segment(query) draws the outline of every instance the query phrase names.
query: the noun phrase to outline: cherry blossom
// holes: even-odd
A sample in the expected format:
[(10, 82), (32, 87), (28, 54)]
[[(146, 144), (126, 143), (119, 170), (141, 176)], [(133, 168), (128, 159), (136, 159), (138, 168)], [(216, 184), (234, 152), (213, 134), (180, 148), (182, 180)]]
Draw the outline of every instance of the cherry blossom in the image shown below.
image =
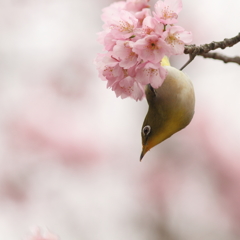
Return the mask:
[(180, 12), (182, 8), (182, 4), (181, 0), (169, 0), (161, 1), (161, 0), (156, 3), (154, 8), (155, 8), (154, 16), (161, 22), (164, 24), (173, 24), (177, 22), (178, 14)]
[(116, 12), (111, 18), (107, 19), (107, 23), (109, 26), (111, 30), (113, 36), (118, 39), (126, 39), (134, 35), (134, 30), (136, 29), (138, 20), (137, 19), (133, 14), (129, 12), (124, 10), (119, 10), (121, 11)]
[(132, 67), (136, 64), (138, 59), (138, 55), (132, 50), (133, 46), (133, 42), (129, 41), (118, 41), (113, 50), (113, 56), (117, 59), (121, 60), (119, 63), (120, 66), (125, 68), (127, 69)]
[(192, 40), (192, 33), (188, 31), (185, 31), (185, 29), (179, 26), (173, 26), (169, 28), (162, 34), (162, 36), (167, 44), (168, 44), (172, 47), (171, 54), (173, 55), (182, 54), (184, 50), (184, 45), (190, 43)]
[(113, 81), (108, 81), (107, 87), (113, 89), (111, 90), (115, 91), (117, 97), (121, 96), (121, 98), (131, 97), (137, 101), (138, 100), (142, 100), (142, 99), (145, 95), (143, 86), (138, 82), (136, 80), (136, 72), (135, 70), (136, 66), (134, 66), (128, 69), (121, 68), (118, 63), (114, 68), (110, 70), (113, 77), (112, 76)]
[(116, 93), (116, 97), (121, 96), (122, 99), (130, 96), (131, 97), (136, 100), (142, 100), (142, 99), (145, 95), (143, 87), (133, 78), (131, 76), (127, 76), (127, 77), (119, 81), (116, 81), (112, 87), (112, 88)]
[(164, 67), (163, 67), (159, 64), (155, 64), (150, 62), (146, 62), (141, 64), (138, 66), (138, 69), (136, 77), (137, 81), (144, 85), (151, 84), (153, 88), (157, 88), (161, 86), (166, 76), (167, 72)]
[[(125, 1), (117, 1), (119, 2), (115, 2), (111, 4), (111, 5), (107, 7), (102, 10), (103, 13), (102, 13), (101, 17), (104, 23), (105, 23), (110, 19), (117, 13), (121, 10), (125, 9), (126, 3)], [(104, 25), (105, 27), (105, 24)]]
[(149, 6), (148, 4), (149, 0), (127, 0), (126, 3), (125, 9), (129, 11), (138, 12), (145, 8), (148, 8)]
[(137, 27), (140, 28), (142, 27), (143, 22), (146, 17), (151, 16), (151, 12), (150, 9), (146, 8), (145, 8), (141, 11), (137, 12), (134, 14), (137, 19), (138, 19), (138, 22)]
[(142, 36), (147, 35), (156, 35), (160, 37), (161, 37), (162, 34), (164, 29), (164, 25), (161, 23), (160, 23), (154, 18), (150, 16), (147, 16), (144, 20), (142, 24)]
[(178, 15), (182, 8), (182, 4), (181, 0), (159, 0), (155, 5), (155, 12), (152, 14), (149, 8), (149, 0), (129, 0), (125, 1), (120, 1), (112, 4), (108, 7), (103, 9), (102, 19), (104, 23), (103, 27), (103, 31), (98, 34), (98, 41), (104, 47), (105, 53), (98, 54), (95, 61), (101, 80), (107, 81), (107, 87), (115, 91), (117, 97), (120, 96), (123, 98), (130, 97), (136, 100), (140, 100), (145, 96), (144, 89), (147, 84), (151, 84), (153, 88), (157, 88), (161, 86), (166, 76), (167, 72), (162, 63), (162, 59), (166, 56), (168, 57), (175, 55), (182, 54), (184, 50), (184, 45), (190, 43), (192, 39), (192, 34), (181, 27), (174, 25), (177, 21)]
[[(107, 52), (109, 53), (102, 54), (98, 54), (95, 60), (95, 62), (97, 66), (99, 74), (99, 76), (103, 81), (107, 80), (111, 82), (116, 80), (119, 75), (118, 76), (119, 72), (116, 70), (119, 66), (119, 61), (111, 57), (112, 52)], [(117, 74), (115, 77), (115, 73)]]
[(168, 55), (169, 51), (169, 47), (164, 40), (155, 35), (151, 35), (144, 37), (145, 38), (139, 40), (135, 43), (133, 47), (133, 51), (139, 55), (139, 57), (145, 61), (151, 61), (155, 63), (160, 63), (161, 59), (165, 56), (163, 55)]

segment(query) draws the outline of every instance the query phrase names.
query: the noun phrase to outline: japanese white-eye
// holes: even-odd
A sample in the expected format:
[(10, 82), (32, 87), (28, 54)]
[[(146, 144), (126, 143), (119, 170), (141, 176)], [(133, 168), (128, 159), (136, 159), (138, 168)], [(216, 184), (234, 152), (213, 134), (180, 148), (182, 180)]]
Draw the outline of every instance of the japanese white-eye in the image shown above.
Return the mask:
[(161, 64), (167, 69), (167, 75), (162, 85), (158, 89), (154, 89), (150, 84), (146, 86), (145, 92), (147, 101), (149, 106), (148, 111), (143, 124), (141, 132), (142, 140), (142, 152), (140, 158), (140, 162), (143, 157), (150, 149), (163, 141), (171, 136), (175, 133), (186, 127), (191, 121), (194, 114), (195, 101), (195, 97), (193, 85), (188, 76), (181, 71), (175, 68), (170, 66), (168, 59), (165, 56)]

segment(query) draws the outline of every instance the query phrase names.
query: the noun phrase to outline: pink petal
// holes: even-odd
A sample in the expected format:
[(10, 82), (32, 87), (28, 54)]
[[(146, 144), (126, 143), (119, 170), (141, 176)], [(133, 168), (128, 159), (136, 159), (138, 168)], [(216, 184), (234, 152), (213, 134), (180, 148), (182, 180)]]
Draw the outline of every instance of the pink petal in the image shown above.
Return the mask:
[(154, 9), (155, 7), (155, 12), (153, 13), (155, 18), (164, 24), (173, 24), (177, 22), (178, 14), (181, 10), (182, 8), (182, 4), (181, 0), (165, 0), (164, 2), (160, 0), (155, 4)]
[(169, 8), (173, 11), (178, 14), (182, 9), (182, 1), (180, 0), (165, 0), (164, 2), (168, 7), (169, 5)]
[(144, 96), (145, 95), (143, 87), (135, 81), (132, 77), (129, 76), (115, 83), (112, 88), (115, 92), (117, 97), (121, 96), (122, 99), (128, 97), (130, 97), (136, 100), (141, 100)]
[(145, 8), (149, 7), (148, 2), (150, 1), (148, 0), (127, 0), (125, 9), (128, 11), (138, 12)]
[(192, 41), (192, 32), (188, 31), (184, 31), (180, 33), (179, 32), (179, 36), (181, 40), (182, 41), (186, 44), (193, 42)]
[(142, 27), (142, 24), (144, 20), (147, 16), (151, 16), (151, 12), (150, 9), (144, 8), (143, 10), (135, 13), (135, 17), (138, 19), (138, 23), (137, 27), (140, 28)]
[(132, 45), (133, 43), (129, 41), (117, 41), (117, 44), (114, 46), (113, 51), (113, 56), (118, 59), (119, 59), (120, 62), (119, 63), (120, 66), (126, 69), (130, 68), (136, 64), (137, 63), (138, 55), (132, 51)]
[(163, 57), (164, 55), (168, 55), (169, 51), (169, 47), (165, 42), (164, 40), (155, 35), (151, 35), (144, 37), (144, 38), (137, 41), (133, 46), (133, 52), (137, 53), (142, 60), (146, 61), (150, 61), (155, 63), (159, 63)]
[(138, 66), (136, 72), (137, 70), (136, 80), (143, 85), (151, 84), (152, 86), (152, 87), (156, 88), (160, 87), (164, 80), (166, 76), (166, 70), (158, 64), (155, 64), (150, 62), (146, 62)]

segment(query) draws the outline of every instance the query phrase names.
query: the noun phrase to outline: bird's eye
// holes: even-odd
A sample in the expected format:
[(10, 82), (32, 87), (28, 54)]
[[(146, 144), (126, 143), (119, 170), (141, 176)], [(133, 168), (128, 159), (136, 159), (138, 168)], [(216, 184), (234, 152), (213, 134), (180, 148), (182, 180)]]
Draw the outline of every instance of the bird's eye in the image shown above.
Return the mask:
[(150, 133), (151, 129), (152, 128), (148, 125), (147, 124), (144, 128), (143, 126), (142, 133), (146, 136)]

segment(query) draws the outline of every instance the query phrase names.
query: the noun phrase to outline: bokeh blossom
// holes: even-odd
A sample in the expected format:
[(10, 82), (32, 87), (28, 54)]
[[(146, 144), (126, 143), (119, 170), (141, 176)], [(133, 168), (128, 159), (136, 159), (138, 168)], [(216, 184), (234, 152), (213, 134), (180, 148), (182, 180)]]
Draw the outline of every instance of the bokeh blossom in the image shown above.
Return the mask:
[(182, 54), (184, 50), (184, 45), (190, 43), (192, 39), (192, 34), (180, 26), (173, 25), (177, 23), (178, 15), (182, 8), (182, 4), (181, 0), (159, 0), (155, 5), (153, 15), (151, 12), (148, 4), (149, 0), (128, 0), (116, 2), (103, 9), (103, 13), (101, 17), (104, 23), (102, 32), (98, 33), (98, 40), (104, 47), (105, 52), (97, 56), (95, 62), (101, 79), (107, 81), (107, 87), (115, 91), (117, 97), (120, 96), (123, 98), (130, 97), (136, 100), (142, 100), (145, 95), (144, 91), (145, 85), (150, 84), (155, 88), (160, 87), (168, 73), (161, 64), (164, 55), (168, 57), (175, 55)]
[(48, 231), (43, 232), (40, 228), (36, 228), (38, 229), (35, 229), (34, 233), (31, 233), (33, 234), (26, 239), (28, 240), (59, 240), (59, 238), (55, 235), (51, 233)]

